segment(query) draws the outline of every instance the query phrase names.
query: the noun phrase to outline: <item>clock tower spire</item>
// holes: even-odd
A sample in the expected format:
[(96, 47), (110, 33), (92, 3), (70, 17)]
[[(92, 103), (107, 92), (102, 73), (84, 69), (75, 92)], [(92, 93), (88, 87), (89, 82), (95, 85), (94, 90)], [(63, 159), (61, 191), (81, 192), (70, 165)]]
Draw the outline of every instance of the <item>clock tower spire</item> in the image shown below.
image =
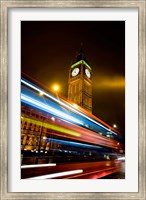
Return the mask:
[(68, 99), (75, 103), (76, 104), (82, 107), (88, 111), (92, 113), (92, 70), (88, 63), (87, 63), (83, 50), (82, 46), (81, 48), (76, 57), (76, 58), (75, 62), (71, 65), (69, 72), (68, 89)]

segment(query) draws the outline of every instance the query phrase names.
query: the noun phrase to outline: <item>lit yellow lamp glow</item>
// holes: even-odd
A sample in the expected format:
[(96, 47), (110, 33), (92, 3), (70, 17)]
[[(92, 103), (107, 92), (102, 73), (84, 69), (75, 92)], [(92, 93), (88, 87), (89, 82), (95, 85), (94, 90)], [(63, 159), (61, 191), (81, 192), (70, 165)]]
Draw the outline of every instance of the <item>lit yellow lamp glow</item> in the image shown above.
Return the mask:
[(53, 89), (55, 90), (53, 91), (58, 91), (59, 90), (59, 86), (58, 85), (54, 85)]
[(112, 125), (114, 126), (112, 127), (117, 128), (117, 125), (115, 124)]
[(39, 93), (41, 97), (42, 96), (45, 94), (42, 92)]
[(76, 108), (77, 110), (78, 106), (77, 104), (73, 104), (74, 108)]

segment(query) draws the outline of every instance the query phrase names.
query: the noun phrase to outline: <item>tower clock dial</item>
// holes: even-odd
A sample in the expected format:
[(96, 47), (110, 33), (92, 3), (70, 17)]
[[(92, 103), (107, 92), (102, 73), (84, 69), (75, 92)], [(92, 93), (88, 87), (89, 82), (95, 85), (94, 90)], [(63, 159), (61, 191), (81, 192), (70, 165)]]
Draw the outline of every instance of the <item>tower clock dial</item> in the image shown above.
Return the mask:
[(74, 70), (73, 68), (72, 75), (73, 76), (74, 76), (78, 75), (79, 71), (79, 68), (75, 68)]
[(85, 69), (85, 73), (88, 78), (92, 77), (91, 76), (91, 74), (89, 70), (87, 69)]

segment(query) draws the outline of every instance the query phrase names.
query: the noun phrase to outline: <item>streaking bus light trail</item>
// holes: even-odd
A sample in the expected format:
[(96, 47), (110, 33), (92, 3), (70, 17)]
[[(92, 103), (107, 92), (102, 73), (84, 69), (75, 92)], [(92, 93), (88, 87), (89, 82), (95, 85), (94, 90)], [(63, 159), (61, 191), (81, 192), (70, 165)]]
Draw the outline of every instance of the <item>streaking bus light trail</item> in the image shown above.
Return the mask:
[(118, 134), (108, 128), (104, 126), (96, 121), (92, 119), (86, 115), (85, 115), (82, 113), (73, 108), (74, 107), (69, 106), (63, 102), (58, 99), (57, 99), (54, 97), (50, 95), (41, 89), (40, 89), (37, 87), (29, 83), (22, 79), (21, 78), (21, 82), (26, 85), (40, 93), (42, 93), (46, 96), (50, 98), (54, 101), (65, 107), (66, 107), (74, 112), (75, 112), (80, 115), (86, 118), (96, 124), (97, 124), (103, 128), (111, 132), (116, 135)]
[(45, 111), (48, 111), (54, 114), (54, 113), (58, 115), (58, 116), (62, 116), (66, 119), (68, 119), (68, 118), (72, 121), (81, 125), (82, 125), (82, 121), (81, 123), (80, 121), (76, 119), (71, 116), (66, 115), (66, 114), (55, 109), (36, 100), (30, 97), (26, 96), (22, 94), (21, 93), (21, 97), (22, 101), (28, 103), (33, 106), (35, 105), (36, 107)]
[(124, 161), (119, 158), (124, 157), (123, 144), (121, 135), (115, 129), (115, 133), (110, 130), (110, 126), (99, 119), (95, 116), (79, 108), (79, 110), (75, 109), (69, 102), (61, 97), (57, 98), (34, 84), (22, 80), (21, 91), (21, 179), (51, 179), (58, 178), (56, 179), (79, 178), (98, 178), (120, 171), (121, 165)]

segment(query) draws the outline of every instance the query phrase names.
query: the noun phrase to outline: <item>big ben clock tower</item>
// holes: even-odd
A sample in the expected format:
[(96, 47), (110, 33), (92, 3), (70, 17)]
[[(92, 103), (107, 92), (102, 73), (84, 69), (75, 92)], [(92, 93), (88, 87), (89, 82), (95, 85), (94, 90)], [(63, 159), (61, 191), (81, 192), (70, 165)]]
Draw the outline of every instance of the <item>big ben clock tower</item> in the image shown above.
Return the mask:
[(75, 63), (71, 65), (69, 72), (68, 91), (68, 99), (75, 103), (76, 104), (82, 107), (88, 111), (92, 113), (92, 70), (90, 66), (87, 63), (83, 53), (83, 52), (82, 48), (77, 55)]

